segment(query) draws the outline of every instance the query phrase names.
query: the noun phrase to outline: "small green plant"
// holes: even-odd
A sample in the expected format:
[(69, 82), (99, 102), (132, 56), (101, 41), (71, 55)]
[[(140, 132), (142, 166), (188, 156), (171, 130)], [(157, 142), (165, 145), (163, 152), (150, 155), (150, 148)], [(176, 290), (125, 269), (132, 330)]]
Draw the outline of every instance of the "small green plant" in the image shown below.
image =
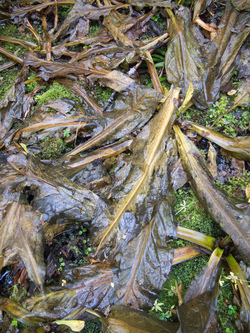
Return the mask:
[(59, 266), (58, 271), (62, 272), (65, 265), (66, 265), (62, 256), (61, 258), (60, 256), (59, 260), (60, 268)]
[(228, 314), (231, 315), (236, 316), (237, 314), (237, 306), (234, 306), (230, 304), (229, 306), (228, 304)]
[(92, 251), (92, 247), (88, 247), (85, 251), (85, 255), (87, 255)]
[(167, 29), (167, 22), (166, 18), (165, 18), (159, 13), (157, 13), (157, 14), (151, 17), (151, 20), (155, 22), (160, 29), (164, 31), (165, 30)]
[[(37, 82), (35, 81), (33, 82), (29, 82), (31, 83), (26, 84), (26, 93), (30, 93), (31, 92), (36, 88), (37, 84)], [(31, 72), (28, 78), (26, 79), (29, 80), (34, 79), (36, 78), (36, 74), (32, 72)]]
[(18, 326), (18, 322), (16, 318), (13, 318), (12, 322), (11, 323), (12, 326), (16, 326), (17, 327)]
[(63, 19), (64, 21), (71, 10), (73, 6), (71, 5), (60, 5), (62, 6), (58, 6), (58, 13), (59, 17)]
[(235, 329), (231, 330), (230, 328), (226, 328), (226, 333), (236, 333), (236, 330)]
[(66, 138), (70, 137), (71, 134), (70, 130), (66, 129), (64, 129), (63, 132), (64, 137)]
[[(18, 284), (14, 284), (10, 292), (11, 296), (10, 295), (10, 299), (14, 300), (15, 302), (19, 302), (27, 295), (27, 291), (24, 287), (23, 285)], [(17, 283), (20, 283), (20, 279), (19, 282)]]
[(96, 23), (97, 24), (91, 24), (90, 28), (89, 29), (89, 36), (93, 35), (98, 32), (101, 28), (100, 24)]
[(157, 301), (159, 300), (157, 299), (156, 299), (153, 305), (153, 306), (150, 311), (161, 312), (163, 312), (162, 308), (160, 307), (165, 304)]

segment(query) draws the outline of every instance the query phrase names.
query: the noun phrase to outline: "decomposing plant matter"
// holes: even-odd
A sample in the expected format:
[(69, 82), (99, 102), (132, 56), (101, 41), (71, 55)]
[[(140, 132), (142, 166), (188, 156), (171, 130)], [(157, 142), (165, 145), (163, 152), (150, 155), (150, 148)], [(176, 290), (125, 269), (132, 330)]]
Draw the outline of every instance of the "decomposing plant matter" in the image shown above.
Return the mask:
[[(0, 52), (6, 63), (0, 70), (15, 66), (20, 70), (18, 75), (0, 103), (0, 269), (21, 262), (35, 288), (21, 305), (0, 295), (0, 319), (7, 331), (10, 324), (6, 312), (22, 323), (34, 328), (47, 323), (67, 324), (73, 329), (80, 330), (92, 315), (102, 318), (104, 332), (214, 332), (217, 326), (216, 309), (221, 271), (224, 260), (238, 279), (243, 282), (235, 292), (241, 312), (237, 325), (241, 331), (250, 329), (250, 296), (245, 276), (233, 256), (238, 256), (250, 266), (249, 207), (247, 203), (230, 199), (213, 184), (218, 169), (215, 165), (216, 153), (212, 146), (209, 151), (210, 169), (197, 147), (182, 132), (188, 129), (217, 144), (242, 161), (249, 161), (249, 137), (230, 138), (206, 127), (182, 120), (181, 116), (193, 103), (203, 110), (218, 99), (220, 91), (229, 81), (236, 67), (240, 65), (239, 52), (249, 32), (245, 1), (226, 2), (225, 10), (220, 20), (215, 17), (216, 26), (200, 18), (211, 1), (196, 1), (192, 22), (192, 10), (167, 1), (147, 1), (117, 0), (27, 1), (19, 0), (13, 4), (6, 0), (0, 12), (0, 19), (3, 24), (18, 24), (21, 38), (0, 36)], [(171, 270), (172, 265), (205, 254), (210, 254), (210, 260), (190, 286), (177, 310), (178, 321), (171, 323), (161, 322), (139, 311), (151, 308)], [(230, 237), (220, 240), (177, 226), (174, 211), (173, 172), (181, 163), (201, 205), (207, 209), (213, 218)], [(88, 255), (86, 266), (66, 265), (57, 282), (46, 283), (49, 263), (45, 259), (46, 248), (58, 232), (62, 232), (74, 222), (89, 230), (89, 240), (96, 251)], [(167, 43), (165, 67), (168, 82), (173, 85), (168, 89), (162, 87), (151, 53), (160, 46)], [(156, 34), (148, 40), (143, 38), (147, 29), (147, 24), (158, 10), (168, 17), (169, 29)], [(61, 85), (73, 94), (71, 100), (58, 98), (36, 104), (36, 94)], [(138, 68), (143, 61), (148, 68), (153, 88), (141, 84)], [(114, 90), (102, 106), (94, 96), (97, 85)], [(196, 244), (177, 249), (171, 248), (168, 239), (182, 238)], [(71, 6), (66, 18), (61, 21), (60, 6)], [(59, 152), (48, 154), (44, 153), (54, 141), (54, 150), (60, 144)], [(97, 22), (101, 28), (91, 36), (90, 25)], [(10, 43), (22, 48), (12, 52), (6, 47)], [(66, 259), (69, 252), (64, 248), (61, 252)], [(176, 164), (179, 151), (181, 158)], [(43, 27), (38, 29), (37, 22)]]

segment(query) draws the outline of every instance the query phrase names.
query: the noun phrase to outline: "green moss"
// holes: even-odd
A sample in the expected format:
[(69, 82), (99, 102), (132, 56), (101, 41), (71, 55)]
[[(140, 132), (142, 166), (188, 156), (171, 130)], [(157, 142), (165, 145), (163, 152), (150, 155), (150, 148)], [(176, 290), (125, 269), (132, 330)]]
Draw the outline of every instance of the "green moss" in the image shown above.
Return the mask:
[[(33, 82), (32, 82), (26, 85), (26, 93), (30, 93), (31, 92), (36, 88), (37, 84), (37, 82), (35, 81)], [(32, 72), (30, 72), (30, 74), (28, 78), (27, 79), (27, 80), (32, 79), (36, 77), (36, 74)]]
[(89, 321), (85, 323), (85, 327), (84, 328), (81, 332), (82, 333), (97, 333), (102, 332), (101, 329), (101, 321), (97, 319), (98, 320)]
[[(0, 100), (2, 100), (5, 96), (8, 91), (14, 82), (19, 72), (18, 68), (17, 67), (13, 67), (2, 71), (0, 74)], [(0, 57), (1, 59), (1, 54)]]
[(73, 6), (71, 5), (60, 5), (58, 8), (58, 17), (59, 15), (60, 19), (65, 20), (67, 16), (71, 10)]
[(165, 31), (167, 28), (167, 19), (163, 17), (160, 13), (159, 13), (155, 15), (151, 18), (162, 31)]
[(243, 174), (242, 177), (234, 177), (228, 178), (227, 182), (224, 184), (223, 185), (220, 181), (216, 181), (216, 184), (222, 189), (226, 191), (229, 196), (233, 196), (238, 198), (237, 194), (240, 192), (245, 197), (242, 199), (246, 199), (245, 187), (246, 187), (249, 182), (250, 184), (250, 172), (243, 170)]
[(107, 87), (96, 86), (94, 90), (94, 95), (96, 100), (99, 101), (104, 104), (107, 102), (111, 95), (113, 91), (113, 90)]
[[(21, 37), (17, 25), (11, 24), (4, 24), (0, 26), (0, 35), (3, 36), (19, 38)], [(17, 36), (19, 37), (16, 37)]]
[[(236, 329), (235, 322), (235, 317), (230, 314), (228, 306), (233, 304), (233, 298), (234, 296), (232, 288), (227, 279), (226, 282), (220, 288), (220, 294), (218, 300), (217, 309), (217, 313), (220, 324), (219, 326), (218, 333), (225, 333), (227, 328), (231, 329), (232, 333)], [(226, 275), (227, 275), (223, 269), (221, 279), (223, 282)]]
[[(238, 134), (242, 135), (246, 134), (250, 121), (250, 116), (249, 107), (237, 107), (232, 111), (223, 116), (215, 125), (213, 129), (220, 132), (233, 137), (237, 136)], [(189, 120), (194, 121), (199, 124), (206, 126), (212, 125), (215, 120), (227, 110), (228, 110), (233, 103), (233, 98), (236, 96), (230, 97), (222, 94), (219, 100), (211, 106), (207, 112), (202, 111), (192, 107), (186, 111), (182, 118)], [(195, 119), (193, 118), (195, 115)]]
[(93, 25), (92, 23), (89, 29), (89, 36), (96, 34), (101, 28), (101, 25), (97, 23), (94, 23)]
[(213, 220), (210, 216), (208, 212), (201, 206), (199, 202), (191, 188), (186, 186), (176, 191), (176, 195), (177, 201), (175, 207), (177, 218), (178, 224), (183, 227), (187, 228), (204, 233), (204, 234), (218, 238), (224, 236), (224, 232), (220, 228)]
[[(14, 37), (15, 38), (30, 41), (34, 41), (26, 37), (27, 34), (26, 31), (24, 35), (22, 35), (18, 29), (17, 25), (11, 24), (3, 24), (0, 28), (0, 36), (10, 37)], [(18, 57), (27, 52), (26, 48), (23, 47), (17, 44), (6, 42), (2, 42), (2, 45), (4, 49), (12, 53), (16, 53)], [(7, 57), (7, 56), (0, 54), (0, 65), (2, 65), (6, 62), (12, 60)], [(18, 50), (17, 54), (16, 52)]]
[(47, 137), (42, 144), (43, 148), (40, 154), (41, 158), (46, 160), (47, 159), (56, 159), (60, 157), (65, 154), (68, 150), (64, 142), (61, 138), (51, 138)]
[(34, 98), (35, 102), (39, 105), (46, 104), (47, 102), (55, 100), (59, 98), (66, 98), (79, 102), (79, 99), (75, 97), (72, 93), (70, 89), (56, 82), (54, 82), (49, 88), (49, 89), (42, 94), (40, 95), (36, 95)]

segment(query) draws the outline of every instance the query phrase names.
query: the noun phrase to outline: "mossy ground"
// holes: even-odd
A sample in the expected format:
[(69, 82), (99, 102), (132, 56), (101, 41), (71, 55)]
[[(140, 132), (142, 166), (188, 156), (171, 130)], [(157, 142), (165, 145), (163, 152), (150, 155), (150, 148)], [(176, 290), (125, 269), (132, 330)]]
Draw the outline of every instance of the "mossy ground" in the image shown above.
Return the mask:
[[(246, 187), (250, 181), (250, 172), (246, 171), (248, 170), (243, 170), (243, 172), (242, 177), (230, 177), (225, 184), (223, 184), (219, 181), (216, 181), (216, 184), (222, 189), (230, 196), (235, 197), (238, 199), (243, 199), (241, 200), (247, 201), (246, 197), (246, 193), (245, 191)], [(241, 195), (239, 198), (239, 194)]]
[[(10, 24), (2, 24), (0, 27), (0, 36), (11, 37), (32, 42), (34, 42), (34, 40), (30, 37), (29, 36), (28, 30), (27, 30), (23, 33), (20, 32), (17, 26), (18, 25)], [(27, 49), (17, 44), (6, 42), (2, 42), (2, 47), (6, 50), (12, 53), (14, 53), (18, 56), (20, 56), (26, 52), (27, 52)], [(2, 54), (0, 54), (0, 65), (2, 65), (6, 62), (11, 60), (6, 56)]]
[(43, 87), (43, 88), (41, 92), (43, 93), (35, 96), (34, 99), (37, 104), (40, 105), (48, 103), (49, 101), (53, 101), (60, 98), (66, 98), (75, 101), (79, 103), (79, 99), (72, 93), (70, 89), (61, 84), (57, 82), (53, 82), (49, 87)]
[(40, 155), (41, 159), (44, 160), (56, 159), (61, 157), (63, 155), (69, 151), (69, 149), (65, 144), (62, 138), (59, 137), (55, 138), (46, 137), (44, 141), (42, 143), (42, 149)]
[[(198, 275), (209, 259), (209, 256), (201, 256), (174, 266), (162, 290), (159, 295), (157, 302), (162, 304), (162, 311), (154, 312), (156, 311), (151, 312), (152, 315), (160, 319), (173, 321), (177, 319), (176, 315), (171, 310), (175, 310), (178, 304), (178, 299), (176, 289), (176, 281), (178, 285), (182, 284), (181, 292), (183, 297), (194, 277)], [(204, 209), (200, 205), (193, 192), (189, 186), (185, 186), (177, 191), (176, 192), (176, 197), (177, 199), (175, 208), (178, 224), (183, 227), (198, 231), (216, 238), (219, 239), (225, 236), (225, 234)], [(227, 328), (236, 333), (235, 316), (230, 315), (228, 306), (233, 304), (233, 293), (232, 288), (227, 279), (226, 282), (220, 289), (220, 295), (218, 301), (218, 305), (217, 312), (220, 324), (219, 324), (217, 332), (226, 332)], [(178, 248), (190, 244), (189, 242), (181, 239), (171, 241), (170, 243), (173, 248)], [(222, 278), (225, 278), (226, 274), (223, 269)]]
[[(250, 117), (249, 107), (236, 107), (234, 110), (226, 114), (217, 122), (213, 128), (215, 130), (230, 136), (234, 137), (238, 135), (247, 135), (248, 131), (249, 131)], [(233, 103), (233, 99), (225, 94), (221, 94), (220, 99), (216, 102), (207, 110), (203, 111), (199, 110), (194, 107), (189, 108), (185, 113), (182, 118), (185, 120), (190, 120), (204, 126), (211, 126), (215, 120), (227, 110)]]
[[(2, 100), (5, 96), (8, 91), (11, 87), (15, 80), (19, 72), (18, 68), (17, 67), (13, 67), (2, 71), (1, 73), (0, 71), (0, 100)], [(1, 59), (1, 54), (0, 57)]]

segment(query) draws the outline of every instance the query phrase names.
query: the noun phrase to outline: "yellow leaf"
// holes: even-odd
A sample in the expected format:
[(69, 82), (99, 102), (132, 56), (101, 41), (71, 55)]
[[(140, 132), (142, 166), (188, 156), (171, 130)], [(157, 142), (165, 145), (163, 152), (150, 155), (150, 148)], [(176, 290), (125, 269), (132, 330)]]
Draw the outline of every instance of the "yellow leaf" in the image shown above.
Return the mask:
[(53, 323), (56, 323), (58, 325), (65, 325), (69, 327), (70, 327), (71, 330), (75, 332), (79, 332), (83, 329), (85, 325), (85, 321), (79, 320), (58, 320)]
[(248, 185), (246, 187), (246, 196), (248, 200), (249, 204), (250, 202), (250, 183), (248, 183)]

